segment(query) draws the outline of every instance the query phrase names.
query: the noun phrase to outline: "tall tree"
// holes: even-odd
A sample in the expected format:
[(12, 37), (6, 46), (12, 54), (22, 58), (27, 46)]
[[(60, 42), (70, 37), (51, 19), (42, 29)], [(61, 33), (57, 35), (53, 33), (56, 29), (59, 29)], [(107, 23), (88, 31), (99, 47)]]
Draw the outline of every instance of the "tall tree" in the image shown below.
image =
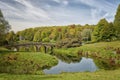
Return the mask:
[(103, 34), (106, 32), (104, 32), (106, 27), (107, 27), (109, 23), (108, 23), (106, 19), (104, 18), (105, 19), (101, 19), (98, 23), (93, 32), (94, 40), (94, 41), (98, 41), (103, 40), (103, 39), (106, 34)]
[(13, 44), (13, 43), (15, 39), (13, 38), (15, 38), (15, 34), (14, 31), (10, 31), (8, 34), (7, 32), (6, 39), (9, 44)]
[(25, 40), (32, 41), (34, 37), (34, 30), (31, 28), (25, 30), (25, 35), (24, 36)]
[(120, 40), (120, 3), (117, 9), (116, 15), (115, 16), (114, 25), (116, 32), (115, 31), (117, 38), (119, 38)]
[(41, 30), (38, 30), (35, 34), (33, 40), (33, 41), (37, 42), (41, 42), (42, 41), (41, 34)]
[(81, 33), (82, 39), (85, 41), (90, 41), (91, 39), (92, 30), (90, 29), (84, 29)]
[(115, 28), (113, 27), (113, 23), (111, 22), (107, 24), (106, 23), (106, 27), (105, 25), (101, 32), (102, 40), (108, 41), (115, 40)]
[(10, 30), (10, 25), (9, 24), (5, 19), (3, 15), (1, 9), (0, 12), (0, 45), (2, 45), (5, 40), (6, 33)]

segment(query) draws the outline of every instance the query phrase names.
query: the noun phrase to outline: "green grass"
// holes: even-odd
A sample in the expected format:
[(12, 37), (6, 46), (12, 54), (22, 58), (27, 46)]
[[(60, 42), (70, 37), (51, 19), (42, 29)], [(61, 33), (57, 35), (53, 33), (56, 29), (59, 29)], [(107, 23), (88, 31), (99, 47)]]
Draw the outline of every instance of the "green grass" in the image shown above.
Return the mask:
[(82, 56), (87, 57), (88, 57), (92, 58), (97, 66), (101, 69), (109, 70), (118, 69), (120, 66), (120, 53), (118, 54), (114, 54), (116, 48), (120, 48), (120, 41), (115, 41), (113, 42), (103, 42), (88, 44), (86, 44), (80, 47), (73, 48), (69, 48), (65, 49), (66, 48), (60, 49), (54, 49), (54, 55), (58, 56), (60, 59), (66, 60), (70, 59), (68, 60), (72, 59), (73, 61), (75, 58), (75, 57), (79, 59), (79, 57), (84, 57)]
[(48, 54), (37, 52), (4, 52), (6, 53), (1, 53), (0, 56), (0, 72), (3, 73), (8, 73), (23, 74), (42, 74), (41, 71), (42, 73), (42, 69), (47, 68), (49, 68), (55, 65), (57, 65), (58, 61), (57, 61), (56, 57), (52, 56)]
[(60, 74), (48, 75), (19, 75), (5, 74), (0, 74), (0, 80), (120, 80), (120, 70), (105, 71), (103, 70), (104, 71), (92, 72), (88, 72), (74, 73), (64, 73)]
[[(83, 51), (83, 55), (86, 51), (87, 52), (91, 54), (93, 53), (94, 54), (93, 52), (99, 52), (101, 56), (102, 54), (103, 56), (107, 55), (107, 57), (110, 53), (110, 56), (112, 52), (113, 54), (113, 50), (116, 48), (120, 48), (120, 41), (116, 41), (112, 42), (103, 42), (88, 44), (86, 44), (80, 47), (73, 48), (61, 49), (54, 49), (54, 54), (58, 55), (58, 54), (62, 55), (66, 55), (77, 56), (77, 52), (79, 51)], [(105, 50), (107, 49), (104, 48), (113, 48), (111, 49)]]
[(9, 51), (9, 50), (3, 47), (0, 47), (0, 51)]
[[(0, 80), (15, 80), (13, 79), (18, 80), (120, 80), (120, 69), (115, 69), (117, 70), (101, 70), (94, 72), (83, 72), (69, 73), (65, 73), (49, 75), (39, 75), (31, 74), (33, 75), (24, 74), (18, 75), (20, 74), (13, 74), (1, 73), (0, 76)], [(113, 50), (116, 48), (120, 48), (120, 41), (115, 41), (113, 42), (102, 42), (90, 44), (86, 44), (80, 47), (75, 48), (61, 49), (54, 49), (54, 54), (59, 55), (59, 54), (62, 55), (69, 56), (69, 57), (73, 56), (76, 57), (74, 56), (78, 57), (77, 52), (82, 50), (85, 54), (85, 52), (91, 52), (89, 53), (94, 54), (94, 52), (99, 52), (99, 53), (103, 58), (101, 59), (107, 58), (107, 56), (115, 56), (115, 54), (113, 54)], [(53, 66), (54, 62), (53, 57), (52, 57), (49, 55), (44, 54), (40, 53), (36, 53), (35, 51), (35, 53), (31, 52), (32, 53), (27, 52), (29, 53), (23, 52), (15, 52), (17, 53), (13, 53), (11, 54), (15, 54), (19, 53), (20, 54), (20, 58), (24, 58), (30, 60), (34, 60), (36, 62), (40, 61), (39, 63), (43, 65), (50, 64), (48, 65), (52, 64)], [(110, 48), (111, 46), (112, 48), (112, 49)], [(1, 59), (3, 56), (0, 58)], [(96, 59), (98, 60), (97, 57)], [(30, 55), (31, 54), (33, 55)]]

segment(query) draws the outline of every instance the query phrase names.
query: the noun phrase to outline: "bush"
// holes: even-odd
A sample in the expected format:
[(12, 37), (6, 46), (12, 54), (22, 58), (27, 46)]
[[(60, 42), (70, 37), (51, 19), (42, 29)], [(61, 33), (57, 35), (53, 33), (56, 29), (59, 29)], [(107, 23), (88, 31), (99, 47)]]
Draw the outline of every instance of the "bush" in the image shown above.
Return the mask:
[(66, 48), (77, 47), (81, 46), (81, 41), (77, 38), (72, 39), (68, 38), (64, 39), (58, 42), (57, 45), (58, 48)]

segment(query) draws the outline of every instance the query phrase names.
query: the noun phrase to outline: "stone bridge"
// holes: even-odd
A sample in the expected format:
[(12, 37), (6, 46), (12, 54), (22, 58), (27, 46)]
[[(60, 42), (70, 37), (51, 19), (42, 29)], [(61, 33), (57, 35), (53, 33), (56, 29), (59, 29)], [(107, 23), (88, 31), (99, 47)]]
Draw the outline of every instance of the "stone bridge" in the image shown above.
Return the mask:
[(11, 45), (7, 45), (6, 48), (17, 51), (19, 51), (20, 47), (24, 47), (26, 52), (27, 50), (28, 52), (28, 49), (32, 46), (34, 46), (35, 47), (37, 52), (40, 52), (40, 48), (43, 47), (44, 47), (44, 52), (47, 53), (49, 49), (50, 50), (52, 54), (53, 50), (53, 48), (57, 47), (56, 46), (56, 45), (52, 43), (48, 43), (36, 42), (30, 42), (28, 43), (18, 43), (20, 44), (15, 43)]

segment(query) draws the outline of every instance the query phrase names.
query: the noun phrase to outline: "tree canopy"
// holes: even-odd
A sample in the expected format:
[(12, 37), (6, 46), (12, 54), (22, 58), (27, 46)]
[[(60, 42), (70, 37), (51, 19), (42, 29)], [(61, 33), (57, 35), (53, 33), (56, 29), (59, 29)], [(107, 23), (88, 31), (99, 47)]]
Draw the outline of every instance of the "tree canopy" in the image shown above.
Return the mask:
[(1, 9), (0, 11), (0, 45), (2, 45), (4, 43), (6, 34), (7, 34), (10, 29), (10, 25), (9, 24), (5, 19), (3, 15)]
[[(72, 42), (72, 39), (80, 40), (82, 39), (84, 41), (110, 41), (120, 39), (120, 5), (119, 5), (116, 13), (114, 22), (108, 22), (105, 18), (101, 19), (100, 20), (97, 24), (98, 25), (91, 25), (87, 24), (83, 25), (75, 25), (75, 24), (64, 26), (53, 26), (47, 27), (49, 26), (42, 27), (30, 28), (20, 31), (19, 30), (16, 34), (13, 32), (9, 32), (8, 34), (9, 28), (10, 30), (10, 25), (8, 23), (4, 18), (3, 14), (2, 13), (0, 9), (0, 43), (4, 42), (6, 38), (6, 41), (7, 39), (8, 43), (11, 43), (11, 41), (17, 41), (15, 42), (25, 41), (32, 42), (30, 41), (41, 42), (58, 42), (63, 40), (64, 43), (64, 40), (71, 40)], [(7, 33), (7, 37), (6, 35)]]
[(117, 38), (119, 38), (120, 40), (120, 3), (117, 9), (117, 11), (115, 17), (114, 23), (115, 31)]

